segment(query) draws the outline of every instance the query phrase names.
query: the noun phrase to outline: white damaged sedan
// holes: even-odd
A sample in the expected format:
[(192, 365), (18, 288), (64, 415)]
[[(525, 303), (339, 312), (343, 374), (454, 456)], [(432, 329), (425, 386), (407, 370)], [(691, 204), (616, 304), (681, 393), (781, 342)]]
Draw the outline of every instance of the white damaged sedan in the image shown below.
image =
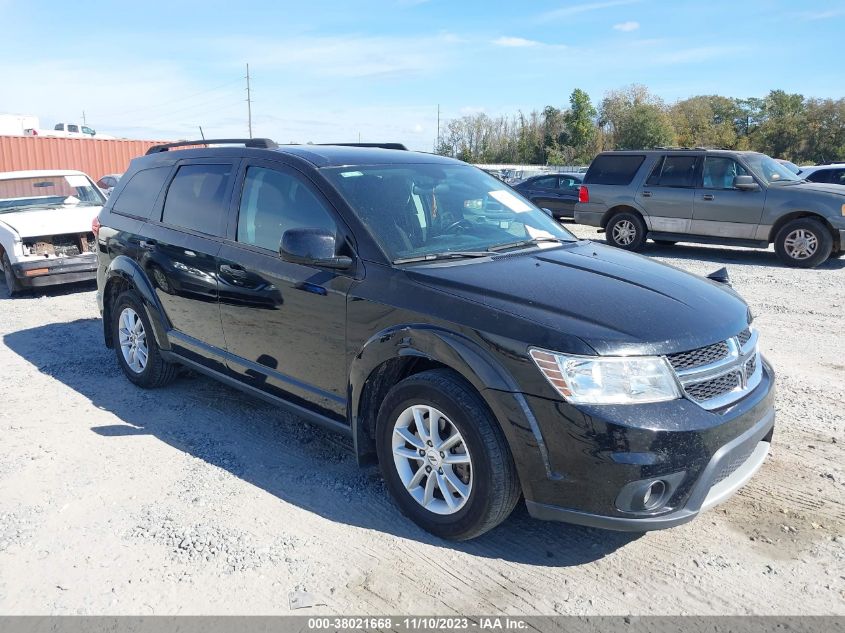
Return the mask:
[(74, 282), (95, 279), (97, 263), (95, 231), (95, 221), (105, 201), (102, 192), (87, 175), (79, 171), (59, 170), (0, 172), (0, 261), (8, 294), (13, 295), (25, 288)]

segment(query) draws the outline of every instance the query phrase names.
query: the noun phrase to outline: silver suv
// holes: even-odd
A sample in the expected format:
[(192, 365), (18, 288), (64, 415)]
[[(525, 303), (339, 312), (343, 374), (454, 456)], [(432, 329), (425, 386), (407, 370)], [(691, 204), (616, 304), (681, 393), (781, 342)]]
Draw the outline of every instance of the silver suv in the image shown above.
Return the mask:
[(680, 241), (765, 248), (773, 243), (777, 254), (786, 265), (809, 268), (817, 266), (829, 258), (845, 255), (845, 187), (806, 181), (770, 157), (760, 153), (720, 150), (663, 149), (643, 151), (618, 151), (601, 153), (593, 161), (581, 186), (574, 216), (576, 222), (604, 229), (609, 244), (631, 251), (641, 250), (647, 239), (670, 245)]

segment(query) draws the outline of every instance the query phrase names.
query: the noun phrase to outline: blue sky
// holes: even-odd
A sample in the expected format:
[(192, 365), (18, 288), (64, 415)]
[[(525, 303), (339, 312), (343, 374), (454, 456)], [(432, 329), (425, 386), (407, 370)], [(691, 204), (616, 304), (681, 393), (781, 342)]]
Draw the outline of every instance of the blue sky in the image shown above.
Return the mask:
[(283, 142), (385, 140), (405, 142), (414, 149), (431, 150), (436, 136), (436, 106), (440, 103), (442, 120), (478, 111), (494, 115), (565, 105), (570, 91), (580, 86), (598, 103), (607, 91), (640, 82), (669, 102), (692, 95), (762, 96), (775, 87), (816, 97), (845, 97), (845, 66), (842, 62), (845, 1), (713, 0), (691, 2), (656, 0), (525, 0), (521, 1), (377, 0), (288, 2), (148, 1), (136, 3), (0, 1), (0, 113), (38, 114), (44, 127), (86, 115), (89, 123), (103, 133), (157, 139), (196, 137), (201, 124), (207, 136), (246, 135), (245, 62), (249, 62), (252, 76), (254, 134)]

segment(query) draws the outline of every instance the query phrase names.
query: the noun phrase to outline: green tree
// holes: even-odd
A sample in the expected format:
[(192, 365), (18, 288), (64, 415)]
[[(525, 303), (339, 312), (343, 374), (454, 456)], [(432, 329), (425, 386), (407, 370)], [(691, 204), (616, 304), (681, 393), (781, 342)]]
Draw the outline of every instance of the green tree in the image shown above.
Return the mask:
[(736, 148), (738, 141), (734, 120), (740, 114), (733, 100), (718, 96), (707, 95), (693, 97), (678, 102), (671, 108), (670, 115), (679, 146), (690, 147)]
[(802, 142), (801, 131), (804, 125), (804, 97), (799, 94), (789, 94), (782, 90), (772, 90), (766, 98), (764, 107), (765, 119), (759, 126), (757, 144), (761, 150), (777, 158), (789, 158), (796, 157), (800, 151)]
[(650, 93), (646, 87), (638, 84), (634, 84), (621, 90), (609, 92), (602, 102), (599, 118), (599, 124), (603, 129), (606, 140), (616, 149), (640, 149), (673, 144), (675, 135), (665, 105), (660, 99)]
[(563, 115), (566, 131), (566, 144), (572, 148), (573, 162), (589, 162), (595, 154), (595, 146), (597, 134), (596, 120), (597, 112), (591, 102), (589, 96), (585, 91), (576, 88), (570, 95), (570, 109)]

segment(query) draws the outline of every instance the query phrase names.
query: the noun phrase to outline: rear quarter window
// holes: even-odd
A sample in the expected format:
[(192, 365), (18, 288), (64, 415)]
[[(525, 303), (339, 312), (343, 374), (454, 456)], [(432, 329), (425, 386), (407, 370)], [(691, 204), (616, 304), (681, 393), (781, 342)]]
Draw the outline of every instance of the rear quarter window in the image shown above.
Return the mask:
[(126, 184), (119, 193), (112, 206), (112, 211), (119, 214), (149, 219), (152, 213), (155, 202), (171, 170), (170, 166), (146, 169), (139, 171), (132, 175)]
[(584, 180), (584, 184), (629, 185), (638, 171), (645, 159), (645, 155), (599, 155), (592, 161)]

